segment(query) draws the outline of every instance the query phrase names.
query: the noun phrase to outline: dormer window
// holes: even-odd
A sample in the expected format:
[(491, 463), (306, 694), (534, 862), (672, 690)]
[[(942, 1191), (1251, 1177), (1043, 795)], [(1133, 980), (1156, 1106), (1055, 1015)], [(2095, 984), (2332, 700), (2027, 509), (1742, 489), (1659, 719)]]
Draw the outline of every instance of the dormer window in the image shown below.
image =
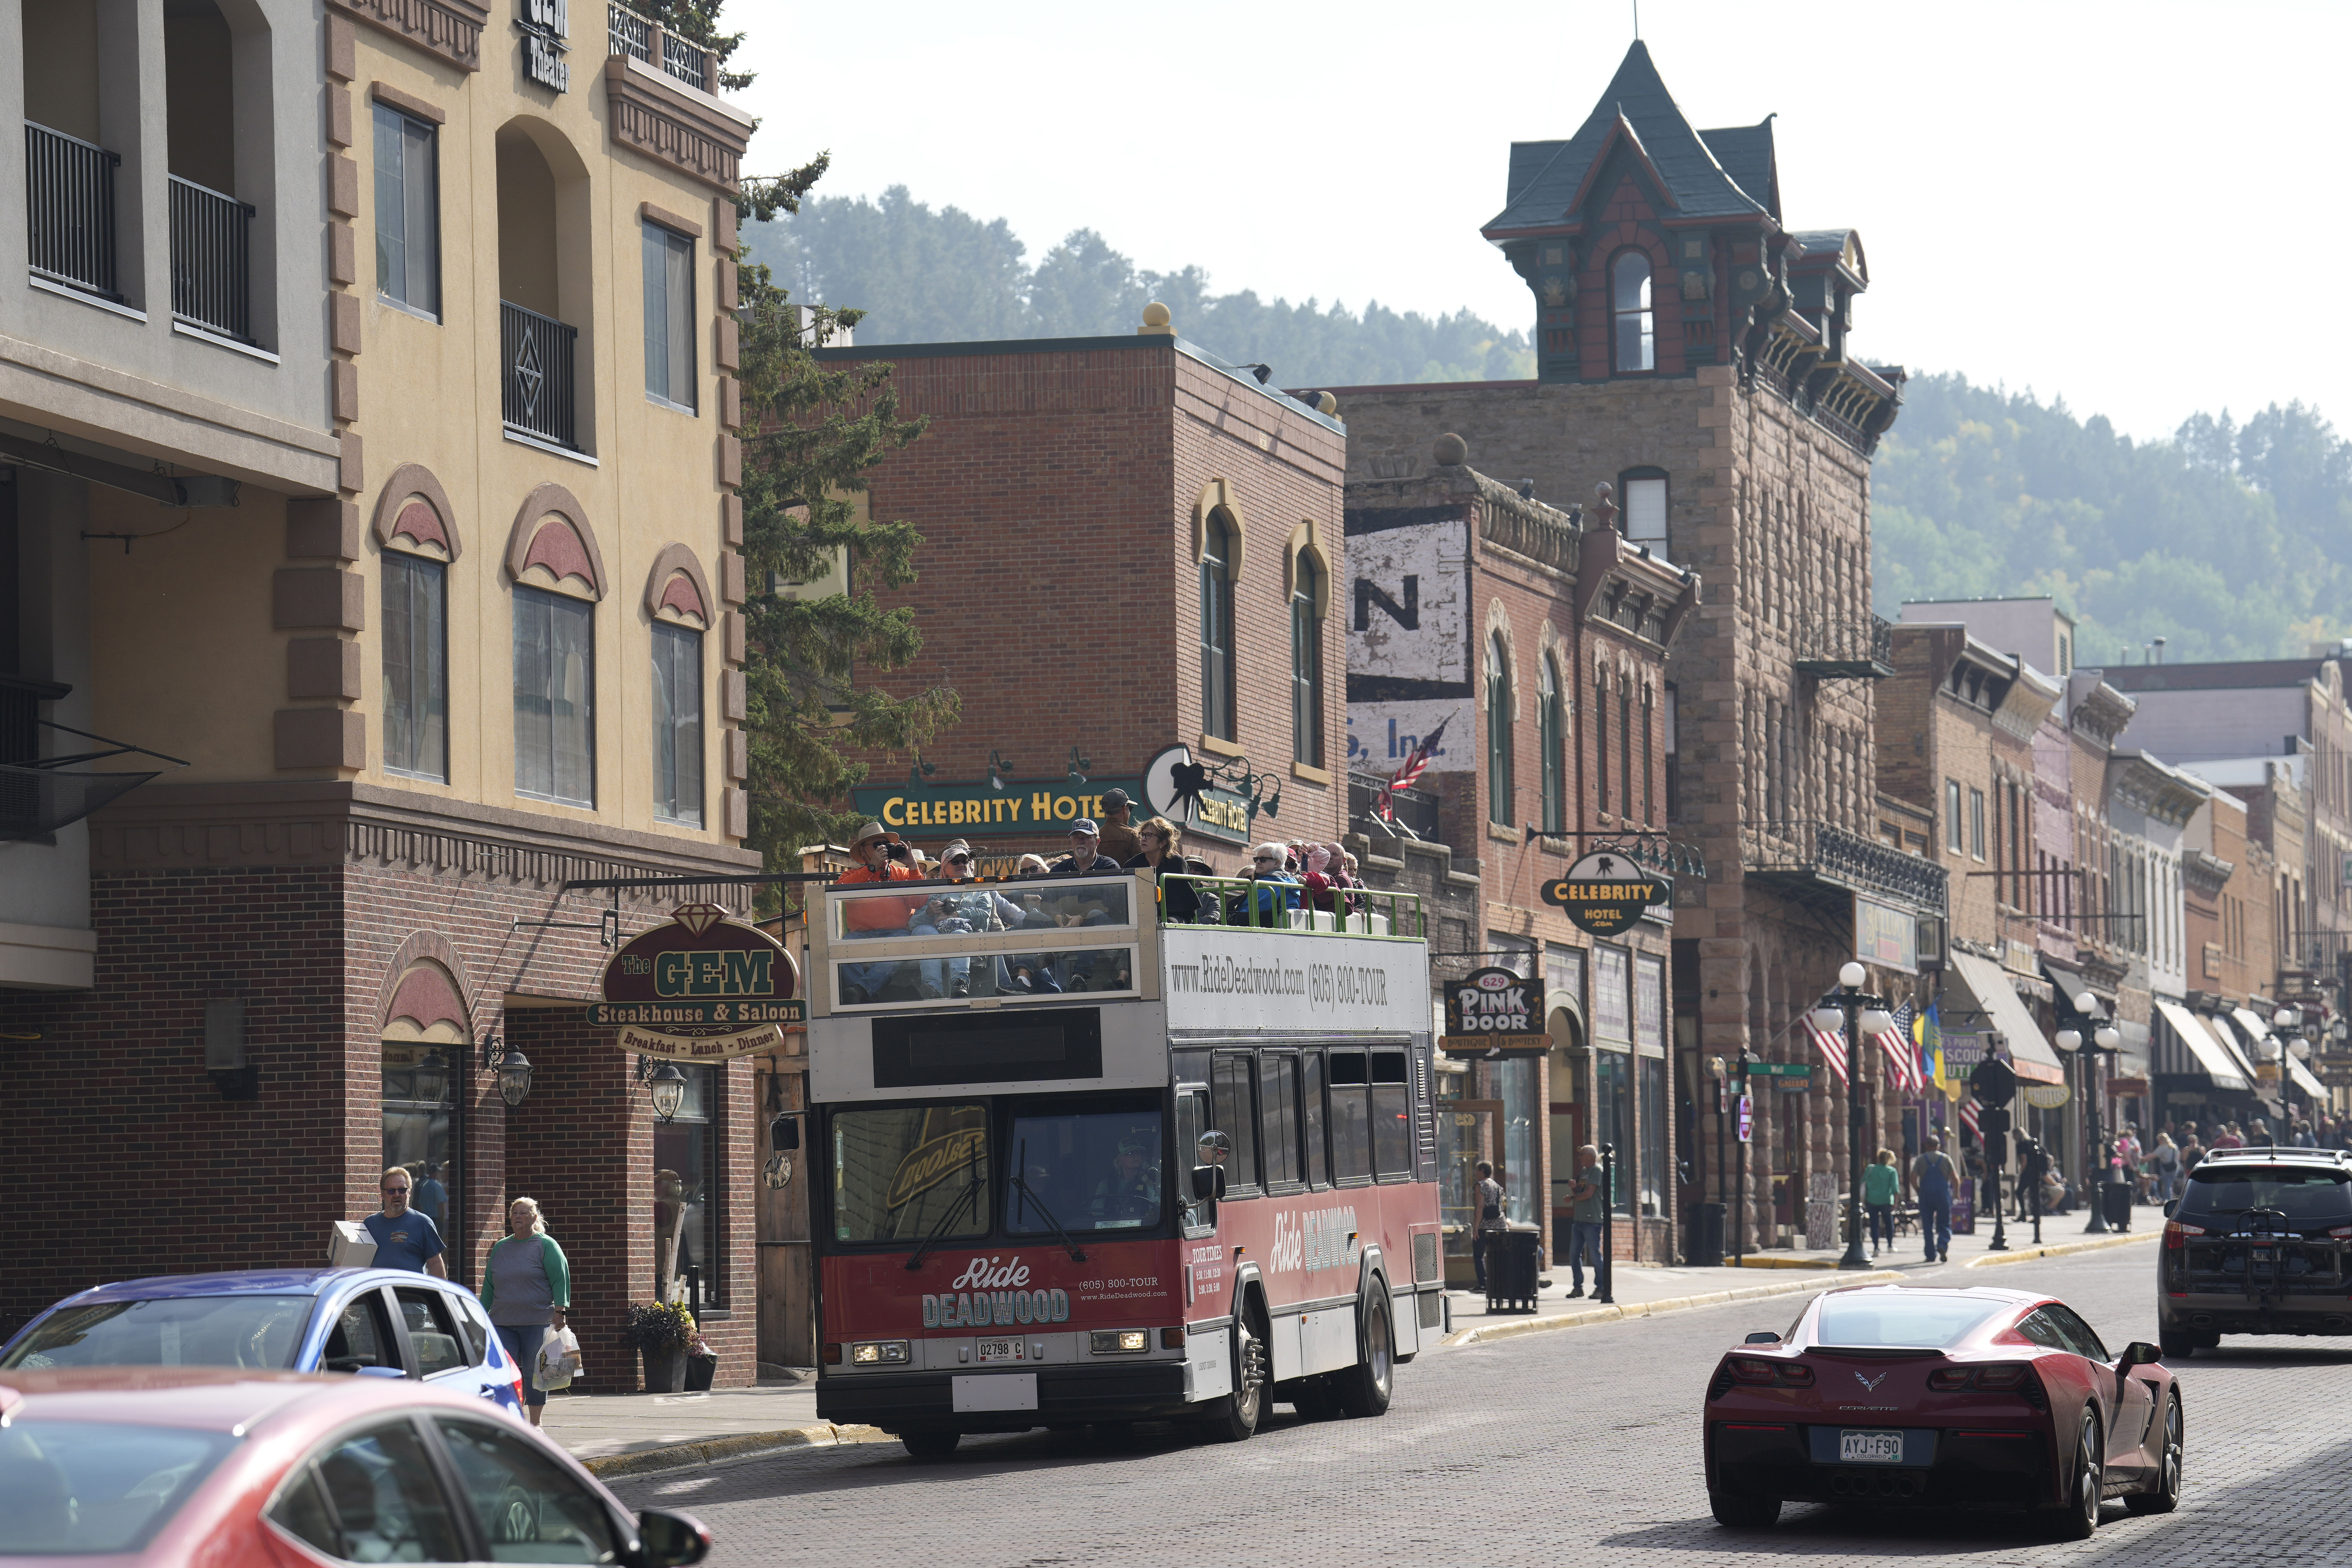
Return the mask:
[(1628, 251), (1619, 256), (1612, 265), (1614, 363), (1618, 372), (1647, 372), (1655, 369), (1654, 319), (1652, 294), (1652, 268), (1649, 258), (1641, 251)]

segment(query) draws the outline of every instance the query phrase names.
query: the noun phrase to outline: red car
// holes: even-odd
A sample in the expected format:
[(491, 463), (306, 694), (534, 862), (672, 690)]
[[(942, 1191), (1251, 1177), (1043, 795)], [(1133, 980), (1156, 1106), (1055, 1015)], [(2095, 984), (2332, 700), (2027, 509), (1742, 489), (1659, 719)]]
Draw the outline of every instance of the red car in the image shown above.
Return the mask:
[(307, 1568), (348, 1562), (554, 1562), (656, 1568), (698, 1562), (709, 1549), (709, 1534), (689, 1516), (650, 1510), (634, 1516), (571, 1458), (535, 1430), (477, 1399), (389, 1380), (196, 1367), (149, 1366), (0, 1373), (0, 1552), (10, 1563), (205, 1565), (208, 1568)]
[(2101, 1501), (2118, 1497), (2133, 1513), (2168, 1513), (2179, 1505), (2182, 1471), (2181, 1398), (2154, 1344), (2130, 1342), (2115, 1357), (2081, 1316), (2053, 1298), (2002, 1289), (1873, 1286), (1827, 1291), (1811, 1300), (1787, 1336), (1757, 1332), (1723, 1358), (1708, 1384), (1705, 1415), (1706, 1479), (1715, 1519), (1727, 1527), (1769, 1526), (1784, 1501), (2042, 1510), (2061, 1539), (2086, 1539), (2097, 1527)]

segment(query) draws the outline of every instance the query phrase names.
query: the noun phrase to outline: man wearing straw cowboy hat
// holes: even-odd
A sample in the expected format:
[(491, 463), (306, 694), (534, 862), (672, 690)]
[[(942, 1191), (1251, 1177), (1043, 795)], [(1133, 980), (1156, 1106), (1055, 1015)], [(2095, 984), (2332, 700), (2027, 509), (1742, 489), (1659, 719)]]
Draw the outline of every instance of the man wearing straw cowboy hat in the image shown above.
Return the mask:
[[(878, 823), (869, 823), (858, 832), (849, 849), (858, 864), (837, 879), (836, 886), (872, 882), (922, 880), (923, 875), (907, 845)], [(844, 912), (845, 936), (854, 940), (906, 933), (910, 917), (924, 905), (920, 898), (870, 898), (848, 901)], [(838, 971), (843, 981), (838, 1002), (852, 1005), (873, 999), (890, 983), (901, 965), (887, 961), (875, 963), (843, 963)]]

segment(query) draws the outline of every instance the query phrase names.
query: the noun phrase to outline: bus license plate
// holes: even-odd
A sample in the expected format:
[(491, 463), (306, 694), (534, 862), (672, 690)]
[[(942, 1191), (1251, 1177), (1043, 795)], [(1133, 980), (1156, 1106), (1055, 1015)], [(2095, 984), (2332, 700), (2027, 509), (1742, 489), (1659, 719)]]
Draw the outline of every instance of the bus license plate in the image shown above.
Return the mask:
[(1848, 1429), (1841, 1432), (1840, 1457), (1841, 1462), (1900, 1465), (1903, 1461), (1904, 1436), (1903, 1431), (1871, 1431)]
[(1025, 1360), (1024, 1342), (1017, 1339), (982, 1339), (978, 1342), (977, 1359), (981, 1363)]

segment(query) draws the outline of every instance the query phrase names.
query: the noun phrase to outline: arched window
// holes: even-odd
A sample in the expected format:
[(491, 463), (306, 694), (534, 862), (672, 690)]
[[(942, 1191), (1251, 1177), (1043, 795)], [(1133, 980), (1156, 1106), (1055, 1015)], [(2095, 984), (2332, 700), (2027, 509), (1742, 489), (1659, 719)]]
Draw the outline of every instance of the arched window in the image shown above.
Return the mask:
[(1312, 767), (1322, 763), (1322, 623), (1317, 608), (1322, 598), (1321, 574), (1310, 555), (1302, 551), (1296, 559), (1290, 612), (1293, 667), (1292, 680), (1295, 761)]
[(1641, 251), (1628, 251), (1618, 257), (1612, 266), (1612, 285), (1615, 370), (1645, 372), (1654, 370), (1654, 321), (1652, 294), (1652, 270), (1649, 258)]
[(1595, 766), (1596, 808), (1604, 818), (1611, 810), (1610, 773), (1610, 714), (1607, 671), (1603, 668), (1596, 668), (1594, 681), (1595, 687), (1591, 720), (1595, 746)]
[(1507, 650), (1500, 632), (1490, 635), (1485, 669), (1488, 737), (1487, 758), (1490, 821), (1501, 826), (1515, 825), (1512, 731), (1514, 700)]
[(1543, 832), (1555, 835), (1567, 833), (1563, 749), (1567, 731), (1564, 696), (1554, 659), (1548, 655), (1540, 661), (1540, 700), (1538, 713), (1541, 777)]
[(1231, 573), (1235, 546), (1235, 532), (1222, 508), (1211, 511), (1206, 521), (1200, 572), (1201, 653), (1202, 727), (1205, 734), (1229, 741), (1235, 740), (1233, 585)]

